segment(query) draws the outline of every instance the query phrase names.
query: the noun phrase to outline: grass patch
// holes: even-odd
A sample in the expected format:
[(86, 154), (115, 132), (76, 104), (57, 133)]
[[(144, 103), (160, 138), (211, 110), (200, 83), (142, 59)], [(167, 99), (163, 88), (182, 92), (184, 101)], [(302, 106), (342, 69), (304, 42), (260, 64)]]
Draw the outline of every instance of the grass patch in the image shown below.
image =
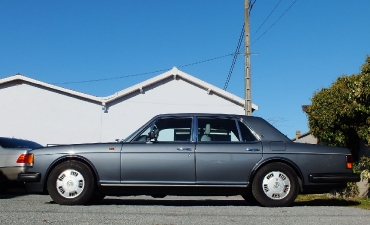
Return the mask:
[(370, 198), (351, 198), (333, 197), (329, 197), (325, 194), (314, 194), (310, 195), (299, 195), (295, 201), (293, 205), (296, 206), (343, 206), (359, 208), (363, 209), (370, 210)]

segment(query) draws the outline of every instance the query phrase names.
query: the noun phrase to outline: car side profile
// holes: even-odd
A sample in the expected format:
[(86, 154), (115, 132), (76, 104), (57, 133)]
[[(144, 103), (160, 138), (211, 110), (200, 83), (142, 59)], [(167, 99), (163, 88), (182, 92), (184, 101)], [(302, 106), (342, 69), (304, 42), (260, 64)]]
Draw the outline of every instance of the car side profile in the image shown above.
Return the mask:
[(299, 193), (326, 193), (332, 190), (345, 188), (348, 182), (360, 181), (360, 176), (352, 172), (353, 159), (349, 150), (344, 148), (296, 143), (293, 142), (262, 118), (242, 115), (187, 113), (185, 114), (165, 114), (156, 116), (121, 142), (66, 145), (48, 147), (28, 151), (29, 165), (26, 170), (18, 175), (18, 180), (25, 182), (29, 192), (48, 192), (55, 202), (64, 205), (90, 204), (102, 199), (107, 195), (121, 196), (126, 195), (150, 195), (154, 197), (163, 197), (167, 195), (220, 195), (224, 196), (241, 195), (248, 201), (255, 202), (267, 207), (279, 207), (291, 205)]

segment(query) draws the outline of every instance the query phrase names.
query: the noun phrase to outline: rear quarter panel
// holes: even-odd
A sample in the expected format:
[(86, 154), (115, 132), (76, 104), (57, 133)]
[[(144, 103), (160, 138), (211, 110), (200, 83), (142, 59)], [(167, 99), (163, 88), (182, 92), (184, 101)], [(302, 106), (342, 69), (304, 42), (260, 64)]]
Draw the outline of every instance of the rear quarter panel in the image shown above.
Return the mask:
[(352, 170), (346, 168), (346, 155), (350, 155), (350, 151), (348, 149), (336, 147), (316, 145), (297, 143), (292, 142), (290, 143), (286, 143), (286, 150), (275, 151), (270, 148), (264, 148), (264, 159), (273, 158), (279, 158), (286, 159), (294, 163), (300, 171), (302, 175), (302, 180), (304, 185), (308, 185), (313, 184), (308, 181), (309, 174), (318, 173), (352, 173)]
[(23, 172), (24, 172), (26, 168), (24, 164), (17, 163), (17, 160), (20, 155), (26, 153), (28, 149), (24, 149), (10, 148), (12, 149), (2, 148), (0, 145), (0, 182), (16, 181), (17, 179), (18, 173)]
[(21, 166), (21, 164), (17, 164), (16, 162), (19, 156), (27, 152), (27, 149), (17, 149), (11, 148), (13, 149), (8, 149), (0, 147), (0, 168), (3, 167), (12, 167)]

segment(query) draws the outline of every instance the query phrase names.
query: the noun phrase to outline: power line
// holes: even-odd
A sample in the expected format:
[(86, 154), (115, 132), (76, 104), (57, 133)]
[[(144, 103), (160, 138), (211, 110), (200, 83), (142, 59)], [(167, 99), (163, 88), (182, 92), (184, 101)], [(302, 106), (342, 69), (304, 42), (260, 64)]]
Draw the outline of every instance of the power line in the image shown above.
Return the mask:
[(236, 62), (237, 57), (239, 53), (240, 47), (243, 40), (244, 32), (244, 30), (245, 24), (243, 24), (242, 28), (238, 42), (234, 55), (232, 62), (227, 78), (223, 89), (226, 90), (228, 86), (228, 84), (230, 80), (231, 76), (233, 72), (234, 67)]
[(281, 2), (283, 0), (280, 0), (273, 9), (267, 17), (263, 22), (254, 33), (253, 35), (255, 35), (261, 28), (269, 18)]
[(252, 9), (256, 1), (257, 0), (254, 0), (252, 4), (252, 2), (249, 2), (249, 11), (248, 12), (250, 16), (250, 14)]
[(295, 0), (285, 11), (270, 27), (261, 35), (254, 41), (251, 43), (251, 45), (258, 41), (262, 36), (263, 36), (276, 24), (286, 13), (297, 1), (298, 0)]
[[(243, 37), (244, 29), (244, 23), (243, 26), (241, 34), (239, 38), (238, 44), (235, 52), (233, 53), (228, 54), (209, 59), (204, 60), (192, 63), (179, 66), (177, 67), (180, 68), (186, 67), (190, 66), (215, 60), (229, 56), (234, 55), (232, 63), (224, 88), (224, 90), (226, 90), (234, 68), (238, 54), (240, 54), (239, 52)], [(157, 73), (170, 70), (172, 68), (166, 68), (164, 69), (156, 70), (154, 71), (134, 74), (116, 77), (106, 78), (88, 80), (64, 82), (54, 83), (51, 84), (70, 84), (83, 83), (96, 82), (112, 80), (121, 79), (130, 77), (141, 76), (150, 74)], [(251, 45), (255, 43), (271, 29), (286, 13), (296, 2), (298, 0), (295, 0), (288, 8), (270, 27), (261, 35), (253, 42), (252, 41)], [(273, 10), (258, 29), (255, 33), (259, 32), (258, 31), (264, 24), (269, 17), (280, 3), (282, 1), (280, 0)], [(253, 6), (256, 2), (256, 0), (253, 0), (255, 1), (249, 3), (249, 14), (250, 14)]]
[[(232, 74), (236, 61), (237, 57), (239, 53), (240, 48), (244, 31), (245, 24), (243, 24), (243, 26), (236, 50), (233, 58), (229, 72), (224, 86), (224, 90), (226, 90)], [(285, 11), (263, 34), (258, 37), (258, 39), (251, 43), (251, 45), (257, 41), (263, 36), (280, 20), (286, 13), (296, 2), (298, 0), (295, 0)], [(259, 27), (254, 34), (256, 34), (266, 22), (272, 14), (276, 9), (281, 2), (283, 0), (280, 0), (275, 6), (268, 16), (267, 17)], [(251, 12), (252, 8), (256, 1), (256, 0), (249, 2), (249, 15)]]
[(190, 66), (198, 64), (207, 62), (215, 60), (229, 56), (233, 55), (235, 53), (231, 53), (229, 54), (225, 54), (227, 55), (220, 56), (213, 58), (205, 60), (200, 61), (193, 63), (188, 64), (180, 66), (177, 67), (180, 68), (181, 68)]
[[(170, 70), (172, 68), (164, 68), (166, 69), (162, 69), (149, 72), (140, 73), (122, 76), (117, 77), (105, 78), (88, 80), (78, 81), (63, 82), (57, 83), (51, 83), (57, 85), (64, 84), (69, 84), (84, 83), (97, 82), (104, 81), (121, 79), (131, 77), (146, 75), (150, 74), (157, 73)], [(215, 60), (229, 56), (233, 55), (235, 53), (232, 53), (228, 54), (205, 60), (200, 61), (192, 63), (179, 66), (177, 67), (180, 68), (186, 67), (194, 65), (211, 61)]]
[[(242, 41), (243, 41), (244, 31), (245, 24), (243, 24), (240, 36), (238, 42), (231, 65), (226, 81), (224, 86), (224, 90), (226, 90), (232, 74), (234, 69), (235, 64), (237, 59)], [(253, 7), (256, 2), (256, 0), (249, 2), (249, 8), (248, 13), (250, 14)]]

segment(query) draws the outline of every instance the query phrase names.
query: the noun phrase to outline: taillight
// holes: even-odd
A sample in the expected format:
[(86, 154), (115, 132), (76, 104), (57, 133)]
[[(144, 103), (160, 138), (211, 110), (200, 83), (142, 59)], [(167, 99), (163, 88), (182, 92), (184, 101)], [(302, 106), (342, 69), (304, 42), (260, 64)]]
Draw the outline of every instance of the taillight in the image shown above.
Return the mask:
[(351, 155), (347, 155), (346, 158), (346, 168), (348, 169), (352, 169), (353, 167), (353, 156)]
[(34, 155), (30, 153), (26, 154), (21, 154), (18, 158), (16, 162), (17, 163), (23, 163), (27, 165), (28, 166), (32, 166), (34, 162)]

